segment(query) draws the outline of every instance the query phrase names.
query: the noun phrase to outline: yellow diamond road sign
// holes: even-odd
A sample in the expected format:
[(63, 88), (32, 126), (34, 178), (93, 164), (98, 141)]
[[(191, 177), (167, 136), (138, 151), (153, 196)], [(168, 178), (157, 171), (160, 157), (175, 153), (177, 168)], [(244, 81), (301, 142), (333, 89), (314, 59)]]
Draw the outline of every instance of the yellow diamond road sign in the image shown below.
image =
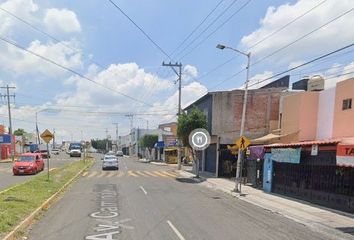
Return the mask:
[(53, 134), (47, 129), (39, 136), (47, 143), (49, 143), (53, 138)]
[(239, 149), (244, 150), (249, 146), (251, 142), (250, 141), (249, 139), (244, 136), (242, 136), (237, 140), (236, 140), (235, 144), (237, 145)]

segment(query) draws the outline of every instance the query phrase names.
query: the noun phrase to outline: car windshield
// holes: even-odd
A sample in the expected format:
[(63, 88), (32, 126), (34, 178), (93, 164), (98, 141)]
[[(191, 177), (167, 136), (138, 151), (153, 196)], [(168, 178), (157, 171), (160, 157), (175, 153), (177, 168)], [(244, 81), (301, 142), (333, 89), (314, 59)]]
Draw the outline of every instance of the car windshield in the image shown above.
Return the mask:
[(117, 160), (117, 158), (113, 156), (105, 156), (104, 160), (109, 160), (107, 161), (112, 160)]
[(19, 157), (18, 162), (31, 162), (35, 160), (35, 157), (33, 156), (20, 156), (20, 159)]

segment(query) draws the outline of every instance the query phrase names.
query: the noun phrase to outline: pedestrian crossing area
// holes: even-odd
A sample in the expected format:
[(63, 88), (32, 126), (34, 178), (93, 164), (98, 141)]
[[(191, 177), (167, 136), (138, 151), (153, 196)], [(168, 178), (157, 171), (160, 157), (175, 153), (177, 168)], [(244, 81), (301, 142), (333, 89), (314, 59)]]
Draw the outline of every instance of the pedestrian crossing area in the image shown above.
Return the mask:
[(159, 178), (176, 178), (180, 175), (179, 174), (172, 171), (146, 171), (142, 170), (128, 171), (120, 171), (122, 170), (114, 171), (97, 171), (93, 170), (91, 171), (87, 171), (83, 173), (82, 172), (82, 177), (87, 179), (94, 178), (114, 178), (126, 176), (127, 177), (132, 177)]

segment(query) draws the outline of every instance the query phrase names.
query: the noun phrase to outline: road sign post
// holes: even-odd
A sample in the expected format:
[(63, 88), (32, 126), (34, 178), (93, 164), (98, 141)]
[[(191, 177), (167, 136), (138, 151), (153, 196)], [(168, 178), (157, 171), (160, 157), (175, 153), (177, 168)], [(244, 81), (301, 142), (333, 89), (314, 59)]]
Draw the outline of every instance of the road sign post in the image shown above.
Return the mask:
[(238, 156), (237, 165), (240, 172), (238, 173), (236, 173), (235, 184), (235, 191), (238, 191), (241, 195), (241, 181), (242, 175), (243, 161), (244, 149), (245, 151), (250, 144), (251, 143), (249, 139), (244, 136), (241, 136), (240, 138), (235, 141), (235, 145), (237, 145), (238, 149)]
[(49, 172), (49, 168), (50, 170), (49, 165), (50, 165), (49, 160), (50, 155), (49, 152), (49, 143), (53, 138), (54, 137), (52, 133), (47, 129), (39, 136), (46, 142), (47, 146), (47, 179), (49, 182), (49, 176), (50, 178)]

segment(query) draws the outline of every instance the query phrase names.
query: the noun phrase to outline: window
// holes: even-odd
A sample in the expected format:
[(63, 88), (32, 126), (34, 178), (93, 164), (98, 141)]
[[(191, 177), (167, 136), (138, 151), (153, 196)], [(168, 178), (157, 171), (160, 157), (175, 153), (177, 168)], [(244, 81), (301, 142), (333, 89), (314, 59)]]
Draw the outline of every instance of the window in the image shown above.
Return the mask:
[(343, 102), (342, 106), (342, 110), (347, 110), (352, 108), (352, 100), (351, 98), (349, 99), (344, 99)]

